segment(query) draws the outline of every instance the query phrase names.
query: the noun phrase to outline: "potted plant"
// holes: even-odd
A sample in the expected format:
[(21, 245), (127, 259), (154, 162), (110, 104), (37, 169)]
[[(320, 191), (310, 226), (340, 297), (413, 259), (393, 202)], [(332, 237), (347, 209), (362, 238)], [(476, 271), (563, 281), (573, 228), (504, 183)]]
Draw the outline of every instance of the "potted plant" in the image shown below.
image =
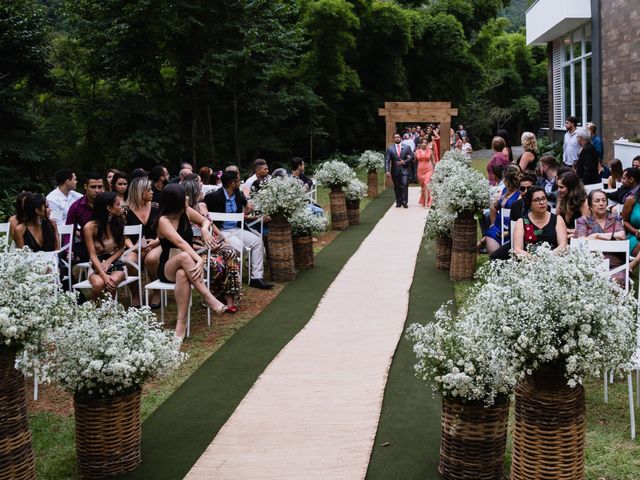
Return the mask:
[(75, 299), (72, 295), (63, 293), (55, 277), (57, 270), (52, 267), (51, 259), (45, 255), (33, 253), (28, 249), (0, 253), (0, 348), (0, 472), (9, 474), (7, 478), (35, 478), (35, 464), (31, 442), (31, 436), (27, 420), (27, 411), (24, 375), (15, 368), (17, 355), (22, 371), (30, 371), (37, 364), (36, 355), (43, 350), (43, 341), (53, 326), (73, 317)]
[(412, 324), (408, 331), (408, 337), (415, 341), (413, 350), (417, 357), (416, 375), (430, 385), (434, 392), (442, 395), (441, 439), (439, 471), (446, 480), (469, 478), (484, 480), (497, 480), (502, 478), (507, 435), (509, 400), (515, 381), (513, 370), (504, 362), (505, 356), (492, 347), (492, 340), (480, 326), (462, 312), (454, 317), (450, 312), (450, 305), (446, 304), (435, 313), (435, 321), (426, 325)]
[(367, 170), (367, 195), (372, 198), (376, 198), (379, 196), (378, 187), (378, 170), (383, 169), (384, 167), (384, 155), (383, 153), (370, 150), (366, 150), (361, 156), (358, 162), (358, 167)]
[(636, 341), (636, 304), (633, 294), (628, 294), (602, 272), (603, 257), (599, 254), (574, 249), (564, 254), (554, 254), (545, 246), (537, 248), (528, 258), (489, 263), (482, 268), (478, 278), (485, 282), (473, 295), (474, 311), (465, 311), (479, 325), (516, 373), (519, 379), (515, 389), (515, 417), (511, 480), (535, 480), (548, 478), (545, 472), (554, 472), (555, 477), (570, 479), (584, 479), (585, 404), (582, 382), (586, 375), (600, 376), (603, 370), (624, 367), (634, 352)]
[(328, 221), (325, 214), (314, 214), (309, 208), (304, 208), (296, 211), (289, 220), (291, 225), (292, 231), (293, 247), (295, 266), (298, 269), (308, 269), (313, 267), (314, 262), (313, 241), (313, 237), (326, 230)]
[(431, 240), (435, 240), (436, 244), (436, 270), (449, 270), (451, 262), (453, 226), (457, 215), (434, 203), (428, 215), (425, 230), (425, 236)]
[(320, 185), (330, 188), (330, 199), (331, 221), (333, 230), (344, 230), (349, 227), (346, 209), (345, 195), (342, 189), (348, 185), (355, 176), (355, 172), (345, 163), (337, 160), (332, 160), (324, 162), (316, 172), (314, 177)]
[(307, 206), (307, 197), (301, 182), (292, 177), (277, 177), (272, 179), (253, 196), (256, 208), (272, 218), (269, 224), (269, 251), (271, 271), (271, 277), (274, 281), (281, 282), (289, 281), (295, 278), (295, 269), (293, 251), (291, 227), (288, 220), (296, 211)]
[(179, 352), (181, 341), (168, 330), (164, 330), (150, 309), (125, 308), (114, 300), (107, 299), (97, 306), (89, 301), (78, 308), (74, 319), (54, 329), (50, 339), (51, 345), (44, 361), (48, 379), (57, 383), (74, 395), (77, 460), (81, 474), (88, 478), (101, 478), (119, 475), (132, 470), (141, 462), (140, 439), (140, 401), (142, 384), (149, 379), (169, 373), (183, 361), (185, 355)]
[(356, 178), (353, 178), (345, 188), (344, 190), (348, 221), (350, 226), (358, 225), (360, 222), (360, 200), (367, 195), (367, 185)]

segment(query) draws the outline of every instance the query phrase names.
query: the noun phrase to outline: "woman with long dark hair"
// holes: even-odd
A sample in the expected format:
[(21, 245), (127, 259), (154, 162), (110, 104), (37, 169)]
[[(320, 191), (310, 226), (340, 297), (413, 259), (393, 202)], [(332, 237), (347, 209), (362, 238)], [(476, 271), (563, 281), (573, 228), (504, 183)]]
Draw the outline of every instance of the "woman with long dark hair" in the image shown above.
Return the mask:
[(15, 240), (17, 248), (27, 247), (36, 252), (52, 252), (59, 249), (59, 243), (55, 221), (50, 220), (50, 209), (47, 202), (46, 197), (40, 194), (29, 194), (24, 200), (24, 221), (17, 225), (15, 232)]
[(582, 182), (576, 174), (572, 172), (567, 172), (558, 179), (557, 212), (556, 213), (564, 219), (569, 236), (572, 236), (575, 228), (575, 223), (578, 218), (588, 215), (590, 211), (588, 206), (587, 195)]
[(123, 204), (126, 202), (128, 195), (128, 188), (129, 182), (127, 177), (125, 173), (119, 171), (115, 172), (112, 178), (110, 191), (115, 192), (120, 198)]
[(25, 221), (25, 215), (24, 204), (27, 197), (33, 193), (27, 191), (23, 191), (16, 196), (15, 205), (15, 214), (11, 216), (8, 220), (9, 226), (9, 234), (10, 240), (15, 240), (16, 233), (15, 233), (17, 226)]
[[(217, 315), (221, 315), (227, 310), (227, 306), (217, 300), (209, 290), (203, 280), (203, 271), (205, 262), (192, 247), (193, 235), (191, 224), (195, 224), (201, 227), (203, 245), (210, 247), (215, 247), (215, 240), (209, 232), (211, 222), (187, 205), (187, 199), (184, 187), (179, 184), (169, 184), (162, 191), (160, 199), (160, 209), (157, 230), (162, 250), (158, 270), (158, 277), (162, 282), (175, 283), (175, 297), (178, 311), (175, 335), (180, 338), (185, 337), (187, 315), (191, 292), (191, 284), (200, 293), (207, 306), (213, 310)], [(171, 249), (178, 249), (175, 255), (171, 255)]]
[(128, 242), (124, 235), (124, 224), (122, 216), (122, 203), (120, 197), (114, 192), (103, 192), (98, 195), (94, 201), (92, 219), (83, 228), (83, 234), (90, 260), (91, 266), (88, 277), (91, 287), (93, 299), (97, 298), (105, 288), (114, 297), (117, 287), (125, 278), (125, 264), (119, 260), (123, 253)]

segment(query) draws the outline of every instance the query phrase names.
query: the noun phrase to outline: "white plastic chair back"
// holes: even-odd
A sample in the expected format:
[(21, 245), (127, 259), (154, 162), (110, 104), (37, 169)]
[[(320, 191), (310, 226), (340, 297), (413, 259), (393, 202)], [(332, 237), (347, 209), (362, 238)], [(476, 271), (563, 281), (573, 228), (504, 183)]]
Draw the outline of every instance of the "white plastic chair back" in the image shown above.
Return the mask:
[(589, 251), (595, 251), (603, 253), (614, 253), (623, 254), (625, 259), (623, 264), (612, 269), (608, 269), (608, 276), (610, 277), (620, 272), (625, 271), (625, 280), (624, 284), (625, 292), (629, 291), (630, 284), (629, 261), (629, 240), (615, 240), (611, 241), (605, 240), (588, 240), (584, 238), (572, 238), (570, 244), (570, 248), (585, 248)]
[[(501, 227), (501, 232), (500, 230), (501, 238), (501, 245), (505, 244), (507, 240), (505, 236), (506, 224), (506, 218), (509, 218), (510, 216), (511, 209), (505, 208), (500, 209)], [(513, 231), (510, 223), (509, 228), (509, 239), (511, 233)]]
[(10, 225), (8, 221), (4, 223), (0, 223), (0, 245), (3, 244), (7, 246), (7, 248), (10, 244), (10, 237), (9, 233), (10, 229)]
[[(60, 248), (59, 252), (67, 252), (59, 258), (62, 264), (67, 270), (67, 274), (63, 276), (62, 281), (68, 281), (68, 288), (71, 290), (73, 278), (72, 271), (73, 248), (74, 240), (74, 225), (60, 225), (58, 228), (58, 233)], [(65, 239), (67, 243), (63, 243)]]
[(603, 184), (601, 183), (595, 183), (597, 184), (592, 184), (584, 185), (585, 190), (588, 195), (591, 191), (599, 190), (602, 190), (603, 188)]

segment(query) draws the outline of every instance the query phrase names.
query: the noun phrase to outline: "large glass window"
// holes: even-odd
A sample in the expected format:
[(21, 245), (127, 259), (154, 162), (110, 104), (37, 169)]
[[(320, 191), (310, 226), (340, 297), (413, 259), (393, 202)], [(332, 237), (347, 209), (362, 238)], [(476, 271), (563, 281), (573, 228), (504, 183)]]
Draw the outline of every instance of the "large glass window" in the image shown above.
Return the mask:
[(570, 116), (576, 116), (578, 125), (585, 125), (592, 120), (591, 55), (591, 25), (587, 24), (568, 34), (563, 38), (562, 73), (558, 80), (562, 81), (561, 90), (564, 98), (555, 100), (562, 104), (563, 110), (562, 124), (555, 127), (563, 128), (565, 119)]

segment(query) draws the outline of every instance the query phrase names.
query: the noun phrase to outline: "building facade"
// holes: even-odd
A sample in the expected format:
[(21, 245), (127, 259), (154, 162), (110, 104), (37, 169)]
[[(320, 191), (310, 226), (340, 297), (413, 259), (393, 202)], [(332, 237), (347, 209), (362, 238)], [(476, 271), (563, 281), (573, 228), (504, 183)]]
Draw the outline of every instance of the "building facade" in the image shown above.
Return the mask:
[(550, 135), (557, 140), (563, 135), (565, 118), (575, 116), (580, 126), (592, 121), (596, 124), (605, 144), (605, 158), (610, 161), (613, 157), (613, 141), (621, 137), (631, 138), (640, 136), (640, 0), (537, 0), (526, 12), (527, 44), (547, 44), (549, 83), (549, 114), (548, 123)]

